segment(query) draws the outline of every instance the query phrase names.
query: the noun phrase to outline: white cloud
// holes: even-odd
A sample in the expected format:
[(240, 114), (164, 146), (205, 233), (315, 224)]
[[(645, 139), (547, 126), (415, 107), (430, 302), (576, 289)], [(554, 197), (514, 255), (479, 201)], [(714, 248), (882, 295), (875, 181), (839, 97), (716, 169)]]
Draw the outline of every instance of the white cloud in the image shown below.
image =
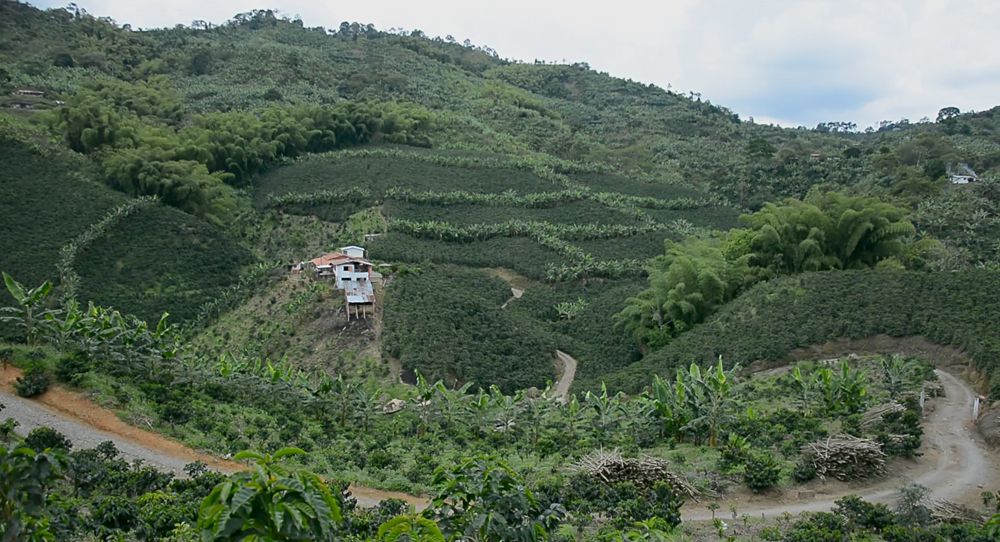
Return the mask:
[[(585, 61), (598, 70), (684, 92), (692, 90), (745, 116), (792, 125), (811, 125), (828, 120), (851, 120), (864, 127), (885, 119), (932, 117), (946, 104), (979, 111), (1000, 103), (1000, 53), (993, 30), (1000, 24), (1000, 2), (989, 0), (747, 0), (576, 1), (516, 0), (489, 3), (450, 0), (357, 2), (347, 3), (324, 0), (269, 0), (269, 5), (256, 5), (243, 0), (149, 2), (136, 0), (81, 0), (80, 5), (95, 15), (105, 15), (140, 28), (186, 24), (198, 19), (221, 22), (240, 12), (269, 7), (302, 17), (308, 26), (336, 27), (344, 20), (375, 24), (378, 28), (403, 27), (491, 46), (503, 56), (524, 60)], [(39, 5), (62, 5), (46, 0)]]

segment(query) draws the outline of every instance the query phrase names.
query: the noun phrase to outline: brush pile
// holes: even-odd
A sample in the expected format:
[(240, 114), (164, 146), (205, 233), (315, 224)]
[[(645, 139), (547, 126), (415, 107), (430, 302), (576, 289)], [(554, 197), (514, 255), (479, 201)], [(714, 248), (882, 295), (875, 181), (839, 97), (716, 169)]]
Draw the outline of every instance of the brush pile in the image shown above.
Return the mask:
[(875, 425), (880, 422), (885, 414), (893, 412), (905, 412), (906, 408), (901, 404), (894, 402), (891, 402), (873, 407), (864, 413), (860, 425), (862, 430), (869, 433)]
[(882, 450), (881, 445), (873, 440), (857, 438), (849, 435), (838, 435), (830, 437), (823, 441), (815, 442), (802, 447), (802, 452), (809, 457), (818, 476), (822, 479), (832, 477), (842, 481), (858, 478), (871, 478), (883, 476), (886, 472), (886, 455)]
[(942, 523), (954, 524), (973, 523), (981, 526), (985, 524), (986, 518), (977, 511), (969, 507), (948, 501), (934, 501), (930, 507), (933, 518)]
[(623, 458), (617, 449), (609, 452), (602, 449), (593, 451), (580, 459), (571, 469), (578, 472), (585, 472), (603, 483), (610, 485), (627, 482), (631, 482), (637, 487), (643, 489), (652, 488), (656, 482), (664, 482), (670, 485), (675, 494), (697, 500), (699, 493), (697, 489), (677, 474), (669, 470), (667, 461), (657, 458), (645, 456), (641, 458)]

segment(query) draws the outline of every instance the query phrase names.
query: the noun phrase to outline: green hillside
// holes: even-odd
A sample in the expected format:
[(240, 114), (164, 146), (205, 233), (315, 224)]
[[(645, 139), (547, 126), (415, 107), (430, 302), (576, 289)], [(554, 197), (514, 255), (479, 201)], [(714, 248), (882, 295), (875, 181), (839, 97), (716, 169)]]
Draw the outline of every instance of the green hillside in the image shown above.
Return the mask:
[[(935, 122), (888, 121), (867, 132), (842, 122), (792, 130), (755, 124), (709, 101), (593, 71), (586, 65), (525, 64), (503, 59), (493, 51), (415, 34), (397, 35), (360, 24), (327, 31), (262, 10), (241, 14), (226, 23), (136, 32), (78, 10), (37, 10), (22, 2), (2, 3), (4, 89), (35, 88), (47, 92), (43, 110), (58, 96), (68, 103), (54, 112), (30, 111), (20, 117), (59, 137), (82, 156), (90, 177), (131, 196), (155, 195), (194, 218), (163, 208), (139, 212), (113, 227), (78, 256), (82, 297), (152, 319), (164, 309), (181, 321), (197, 317), (200, 307), (238, 282), (240, 270), (255, 259), (290, 263), (347, 243), (362, 243), (364, 233), (381, 234), (366, 243), (372, 257), (384, 262), (420, 265), (426, 262), (476, 268), (506, 268), (542, 283), (527, 297), (576, 284), (585, 303), (600, 303), (610, 316), (620, 312), (647, 274), (646, 261), (664, 253), (664, 244), (740, 227), (739, 215), (787, 197), (805, 198), (811, 188), (877, 198), (909, 210), (917, 239), (934, 236), (944, 248), (920, 260), (926, 268), (947, 270), (998, 266), (997, 191), (992, 180), (970, 187), (949, 187), (945, 176), (966, 166), (991, 179), (1000, 163), (996, 110), (964, 114), (945, 109)], [(99, 219), (102, 205), (87, 205), (87, 214), (74, 214), (79, 226), (56, 232), (42, 220), (29, 221), (36, 233), (17, 234), (4, 266), (25, 276), (78, 233)], [(617, 321), (606, 320), (599, 344), (629, 340)], [(634, 361), (634, 352), (624, 347), (614, 359), (588, 365), (617, 369)], [(522, 382), (541, 386), (548, 371), (533, 367)], [(416, 334), (403, 341), (416, 352), (432, 347)], [(40, 242), (43, 251), (31, 254), (14, 246)], [(92, 112), (104, 114), (108, 124), (98, 128)], [(28, 184), (30, 177), (14, 173), (12, 179)]]
[[(330, 485), (305, 472), (275, 495), (249, 499), (250, 485), (216, 494), (256, 506), (307, 496), (260, 516), (262, 525), (285, 517), (275, 540), (660, 540), (994, 540), (980, 522), (927, 527), (931, 512), (918, 504), (906, 514), (847, 497), (833, 513), (775, 521), (739, 513), (745, 503), (783, 505), (826, 486), (821, 466), (803, 447), (845, 433), (863, 439), (875, 460), (837, 477), (862, 492), (873, 476), (940, 467), (941, 457), (915, 459), (933, 415), (915, 397), (940, 388), (933, 359), (874, 351), (830, 365), (806, 354), (794, 367), (747, 375), (735, 367), (786, 365), (795, 350), (846, 338), (918, 338), (961, 351), (972, 363), (975, 391), (1000, 400), (1000, 108), (965, 113), (948, 106), (920, 121), (885, 121), (867, 130), (842, 121), (795, 129), (761, 125), (711, 101), (573, 65), (520, 63), (486, 47), (348, 22), (329, 30), (269, 9), (237, 14), (230, 21), (140, 31), (78, 7), (40, 10), (18, 0), (0, 0), (0, 268), (30, 289), (48, 279), (55, 288), (37, 299), (1, 292), (0, 360), (24, 370), (16, 393), (37, 396), (53, 383), (76, 390), (129, 423), (222, 457), (249, 449), (284, 456), (261, 459), (261, 469), (306, 468)], [(227, 507), (199, 506), (224, 476), (193, 464), (183, 480), (122, 459), (104, 445), (70, 454), (68, 476), (39, 483), (49, 497), (1, 506), (32, 540), (230, 540), (242, 535), (209, 532), (239, 525), (245, 509), (198, 526), (198, 517)], [(377, 272), (375, 310), (351, 315), (335, 285), (291, 266), (350, 244), (363, 245)], [(611, 484), (569, 467), (587, 454), (612, 449), (629, 458), (657, 458), (679, 477)], [(362, 511), (350, 497), (349, 485), (435, 496), (428, 511), (393, 524), (429, 530), (428, 536), (378, 532), (382, 523), (407, 512), (400, 500)], [(66, 448), (56, 433), (22, 434), (0, 423), (0, 471), (43, 473), (6, 445)], [(718, 509), (728, 503), (733, 522), (678, 526), (684, 517)], [(994, 488), (978, 486), (961, 501), (993, 516)], [(331, 521), (302, 526), (298, 520), (314, 512)], [(952, 175), (976, 176), (969, 184), (952, 184)], [(323, 509), (338, 502), (341, 521)]]
[(110, 229), (76, 258), (75, 269), (80, 277), (80, 297), (82, 302), (91, 301), (102, 306), (112, 306), (123, 309), (147, 321), (156, 321), (163, 312), (171, 313), (171, 321), (181, 322), (198, 317), (201, 306), (220, 295), (223, 290), (238, 282), (241, 273), (254, 259), (250, 253), (214, 228), (186, 214), (166, 206), (155, 206), (139, 212)]
[[(990, 394), (1000, 394), (1000, 371), (996, 362), (1000, 345), (995, 330), (1000, 321), (995, 293), (1000, 284), (1000, 275), (993, 271), (967, 271), (952, 273), (846, 271), (809, 274), (773, 281), (750, 290), (723, 308), (716, 317), (681, 336), (674, 342), (624, 370), (598, 377), (610, 387), (636, 392), (649, 383), (653, 374), (670, 374), (677, 369), (695, 363), (701, 365), (720, 356), (727, 365), (738, 364), (745, 366), (759, 360), (780, 360), (797, 348), (821, 344), (841, 337), (864, 338), (885, 334), (895, 337), (921, 336), (934, 343), (956, 347), (966, 352), (982, 372), (990, 375)], [(581, 389), (601, 387), (598, 379), (578, 383)]]
[[(28, 143), (4, 138), (0, 144), (0, 228), (4, 233), (0, 238), (0, 269), (26, 283), (38, 283), (59, 278), (56, 266), (61, 254), (61, 249), (126, 198), (122, 194), (109, 189), (96, 181), (97, 173), (86, 160), (67, 152), (34, 150)], [(5, 304), (11, 301), (5, 289), (0, 296)]]

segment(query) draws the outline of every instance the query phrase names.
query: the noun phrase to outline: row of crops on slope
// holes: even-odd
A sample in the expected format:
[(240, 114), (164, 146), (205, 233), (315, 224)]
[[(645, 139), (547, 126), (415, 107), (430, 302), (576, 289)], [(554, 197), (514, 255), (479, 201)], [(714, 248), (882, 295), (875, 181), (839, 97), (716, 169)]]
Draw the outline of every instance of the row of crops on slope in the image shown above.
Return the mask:
[(173, 208), (157, 205), (138, 212), (110, 228), (77, 256), (74, 267), (80, 278), (80, 302), (92, 301), (103, 306), (110, 306), (148, 321), (157, 321), (163, 312), (171, 313), (170, 321), (175, 323), (196, 317), (201, 306), (239, 281), (240, 271), (254, 260), (252, 255), (218, 230), (204, 222)]
[(526, 322), (532, 322), (548, 332), (559, 349), (569, 354), (579, 362), (576, 374), (578, 378), (592, 378), (621, 369), (640, 358), (636, 345), (629, 337), (615, 331), (614, 315), (623, 308), (625, 299), (634, 296), (644, 288), (644, 282), (636, 279), (628, 280), (594, 280), (585, 285), (581, 283), (563, 283), (527, 289), (522, 298), (510, 303), (505, 309)]
[[(314, 215), (324, 220), (340, 222), (358, 210), (379, 204), (389, 220), (389, 234), (369, 247), (376, 258), (415, 263), (426, 261), (474, 266), (505, 266), (535, 279), (568, 280), (590, 276), (631, 277), (642, 273), (642, 261), (660, 252), (664, 238), (691, 234), (696, 228), (725, 229), (737, 225), (738, 212), (687, 188), (644, 183), (602, 171), (603, 167), (559, 161), (487, 156), (456, 156), (375, 148), (304, 157), (259, 178), (254, 203), (259, 208), (278, 208), (289, 213)], [(493, 242), (496, 237), (525, 237), (540, 245), (529, 248), (523, 241)], [(594, 240), (606, 241), (594, 243), (598, 258), (576, 243)], [(620, 185), (630, 190), (630, 194), (609, 191)], [(588, 232), (584, 225), (596, 227), (600, 232)], [(401, 238), (399, 234), (417, 238), (417, 242)], [(512, 221), (527, 226), (511, 228)], [(594, 187), (576, 183), (576, 177)]]
[(421, 239), (398, 233), (388, 233), (380, 236), (368, 244), (369, 252), (374, 259), (417, 264), (428, 262), (440, 264), (452, 264), (478, 268), (493, 267), (506, 267), (535, 280), (546, 280), (547, 270), (550, 265), (560, 266), (569, 264), (568, 258), (548, 249), (528, 238), (500, 237), (472, 244), (460, 244), (428, 239)]
[[(255, 203), (258, 207), (265, 205), (269, 195), (278, 196), (293, 192), (306, 194), (324, 190), (339, 191), (361, 187), (377, 195), (393, 188), (402, 187), (417, 191), (432, 190), (442, 192), (458, 190), (485, 193), (499, 193), (509, 190), (525, 193), (549, 192), (565, 188), (552, 181), (543, 180), (529, 171), (504, 166), (503, 161), (488, 162), (497, 167), (459, 167), (472, 164), (470, 160), (412, 153), (370, 152), (341, 152), (307, 156), (261, 175), (256, 182)], [(436, 162), (420, 158), (426, 156), (441, 159)]]
[[(63, 247), (126, 198), (123, 194), (112, 191), (92, 180), (87, 161), (67, 153), (35, 150), (23, 143), (3, 139), (0, 143), (0, 247), (0, 269), (28, 284), (36, 285), (45, 280), (54, 280), (58, 277), (56, 266)], [(0, 293), (0, 306), (14, 302), (4, 288)]]
[(482, 206), (465, 204), (444, 206), (409, 203), (404, 201), (390, 200), (383, 205), (383, 212), (387, 217), (421, 222), (428, 221), (446, 222), (461, 227), (484, 223), (498, 223), (514, 220), (545, 222), (557, 224), (638, 224), (637, 220), (602, 204), (589, 200), (581, 201), (546, 209), (515, 207)]
[[(472, 381), (478, 386), (497, 385), (507, 392), (532, 386), (543, 387), (546, 381), (555, 379), (553, 359), (556, 348), (565, 351), (578, 360), (577, 377), (595, 377), (618, 370), (640, 358), (633, 341), (622, 334), (612, 332), (614, 315), (624, 307), (624, 300), (640, 291), (644, 285), (640, 280), (592, 281), (585, 286), (580, 283), (530, 287), (520, 299), (512, 300), (510, 285), (481, 271), (447, 266), (425, 265), (416, 273), (399, 277), (387, 291), (384, 320), (383, 347), (386, 354), (399, 360), (405, 369), (418, 369), (429, 379), (441, 379), (450, 384)], [(511, 301), (504, 309), (500, 306), (506, 301)]]
[(443, 380), (450, 385), (471, 381), (484, 388), (493, 383), (506, 392), (537, 386), (555, 378), (553, 357), (556, 347), (552, 340), (533, 325), (519, 320), (500, 306), (513, 295), (508, 284), (481, 271), (450, 267), (426, 266), (419, 272), (399, 277), (386, 292), (382, 341), (384, 354), (400, 361), (404, 369), (418, 369), (430, 380)]
[[(1000, 396), (1000, 337), (996, 333), (1000, 320), (996, 291), (1000, 291), (1000, 273), (982, 270), (955, 272), (921, 272), (843, 271), (811, 273), (776, 280), (757, 286), (726, 306), (711, 320), (678, 337), (674, 342), (620, 372), (602, 377), (610, 389), (634, 392), (649, 384), (652, 374), (671, 374), (676, 368), (695, 363), (702, 365), (721, 356), (727, 365), (739, 363), (745, 366), (756, 360), (782, 358), (796, 348), (818, 344), (841, 337), (861, 338), (884, 334), (896, 337), (922, 336), (933, 342), (963, 349), (978, 368), (991, 375), (990, 394), (994, 399)], [(600, 382), (596, 379), (578, 383), (578, 389), (600, 389)]]

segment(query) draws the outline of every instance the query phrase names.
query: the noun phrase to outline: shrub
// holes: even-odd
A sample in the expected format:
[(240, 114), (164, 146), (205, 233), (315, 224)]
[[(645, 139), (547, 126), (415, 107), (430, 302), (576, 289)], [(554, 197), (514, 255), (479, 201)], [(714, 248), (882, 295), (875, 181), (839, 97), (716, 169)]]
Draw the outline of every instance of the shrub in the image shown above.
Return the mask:
[(56, 363), (54, 371), (57, 380), (75, 385), (80, 385), (83, 375), (93, 368), (85, 353), (79, 351), (75, 351), (63, 355)]
[(898, 496), (895, 511), (895, 523), (902, 525), (914, 527), (922, 527), (930, 525), (933, 519), (930, 510), (925, 504), (929, 491), (927, 487), (912, 483), (908, 483), (897, 489)]
[(844, 516), (853, 527), (872, 530), (872, 531), (879, 532), (892, 525), (894, 520), (892, 512), (882, 503), (874, 504), (866, 501), (855, 495), (850, 495), (835, 502), (834, 513)]
[(887, 542), (944, 542), (945, 539), (935, 532), (922, 527), (913, 527), (891, 526), (882, 531), (882, 538)]
[(0, 442), (8, 443), (18, 438), (15, 432), (16, 427), (20, 424), (13, 418), (8, 418), (2, 423), (0, 423)]
[(796, 464), (792, 474), (793, 480), (798, 483), (806, 483), (816, 478), (816, 469), (810, 457), (804, 456), (800, 456)]
[(780, 475), (780, 467), (773, 455), (765, 454), (752, 453), (745, 463), (745, 472), (743, 476), (744, 483), (755, 493), (762, 491), (774, 485), (778, 482)]
[(785, 534), (782, 542), (844, 542), (848, 540), (850, 530), (845, 518), (836, 514), (826, 513), (815, 513), (795, 523), (790, 531)]
[(55, 430), (47, 427), (41, 427), (33, 430), (29, 433), (25, 439), (25, 446), (39, 453), (47, 449), (60, 449), (68, 451), (72, 450), (72, 443), (67, 437)]
[(51, 378), (42, 364), (33, 363), (26, 369), (22, 375), (16, 379), (15, 390), (18, 395), (24, 397), (33, 397), (44, 393), (49, 388)]

